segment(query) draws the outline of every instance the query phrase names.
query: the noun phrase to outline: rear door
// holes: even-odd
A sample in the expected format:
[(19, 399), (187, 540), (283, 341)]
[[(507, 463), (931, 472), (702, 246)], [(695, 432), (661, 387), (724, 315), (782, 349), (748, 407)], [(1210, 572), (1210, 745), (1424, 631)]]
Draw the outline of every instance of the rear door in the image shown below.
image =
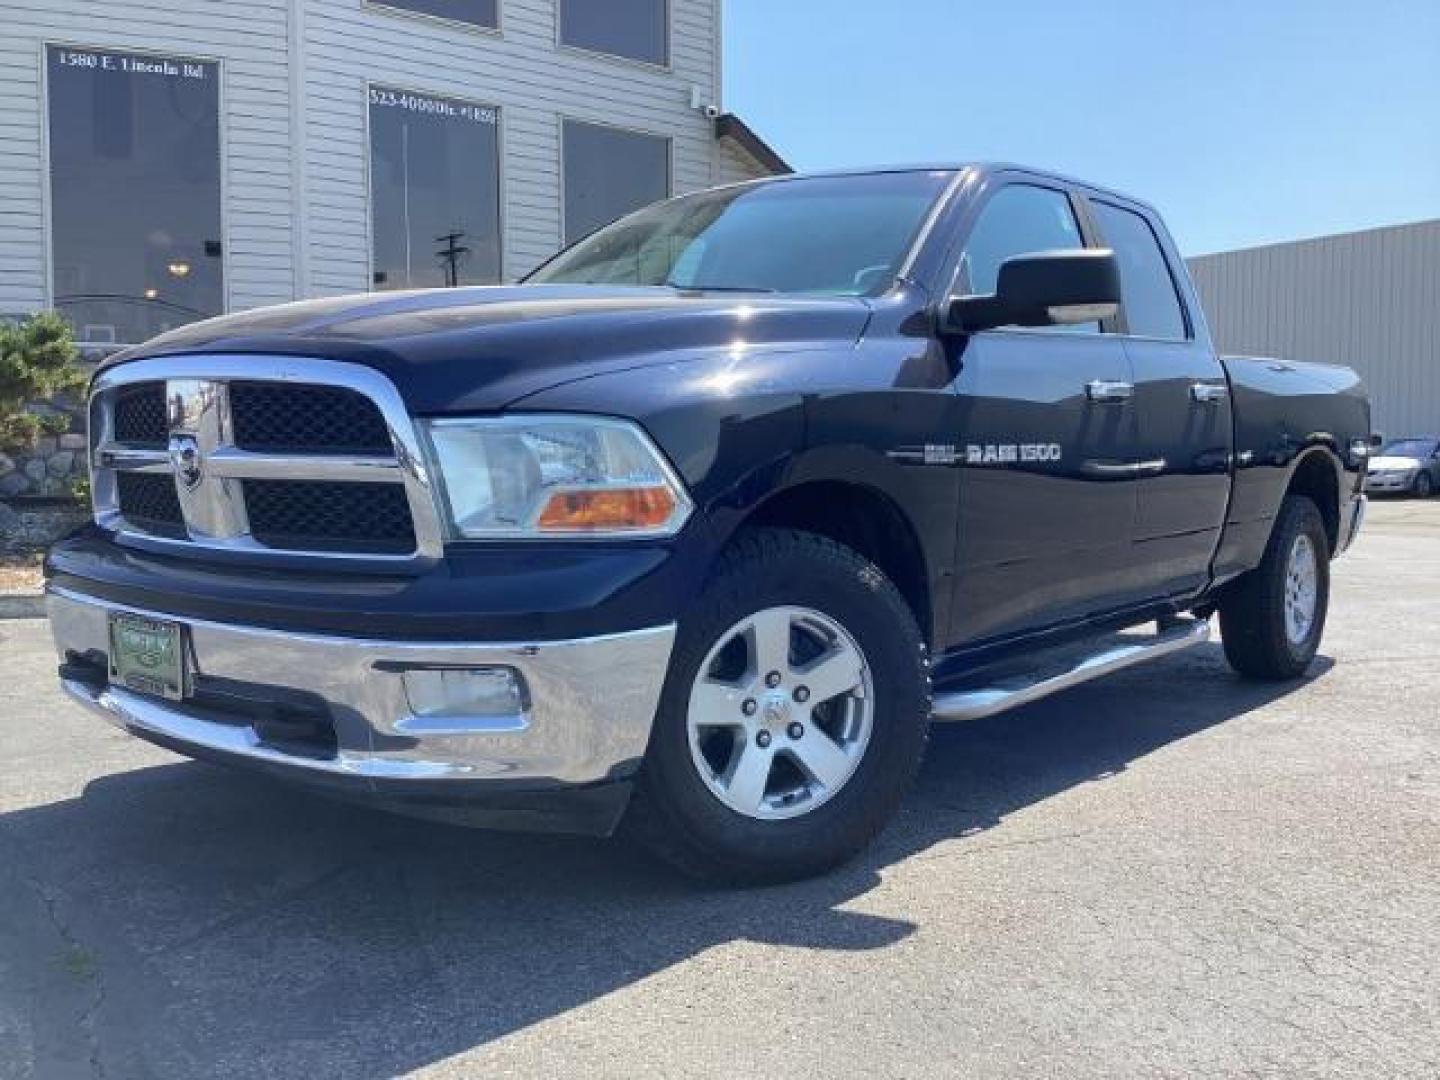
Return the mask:
[[(1119, 607), (1134, 599), (1130, 548), (1136, 498), (1131, 368), (1120, 339), (1093, 324), (1038, 329), (1000, 328), (955, 339), (960, 404), (957, 443), (960, 513), (954, 609), (958, 644), (1034, 630)], [(1000, 263), (1021, 254), (1086, 246), (1074, 197), (1064, 187), (1028, 178), (999, 181), (985, 196), (961, 242), (961, 257), (952, 293), (993, 293)]]
[(1133, 527), (1136, 584), (1156, 598), (1190, 593), (1206, 585), (1228, 504), (1233, 433), (1227, 376), (1206, 334), (1183, 268), (1158, 219), (1146, 209), (1097, 195), (1087, 202), (1100, 244), (1113, 249), (1120, 264), (1123, 300), (1116, 327), (1135, 376), (1134, 412), (1138, 427), (1138, 503)]

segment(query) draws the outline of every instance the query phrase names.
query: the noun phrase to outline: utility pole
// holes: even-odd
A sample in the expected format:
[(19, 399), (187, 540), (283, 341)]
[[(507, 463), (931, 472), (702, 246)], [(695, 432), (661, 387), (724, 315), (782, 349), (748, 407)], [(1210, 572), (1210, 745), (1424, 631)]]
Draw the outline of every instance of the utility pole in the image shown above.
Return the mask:
[(436, 254), (444, 266), (446, 285), (453, 288), (458, 286), (458, 271), (461, 258), (469, 253), (471, 248), (457, 244), (465, 235), (463, 231), (454, 231), (434, 239), (436, 243), (445, 245)]

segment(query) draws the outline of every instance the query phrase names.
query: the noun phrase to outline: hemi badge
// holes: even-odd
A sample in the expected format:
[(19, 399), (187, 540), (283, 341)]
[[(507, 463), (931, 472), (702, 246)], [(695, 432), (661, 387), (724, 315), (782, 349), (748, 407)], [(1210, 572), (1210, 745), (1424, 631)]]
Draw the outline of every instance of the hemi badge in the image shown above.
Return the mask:
[(907, 447), (887, 452), (887, 456), (897, 461), (915, 464), (946, 466), (954, 466), (960, 462), (961, 456), (957, 447), (953, 444), (926, 444), (922, 447)]

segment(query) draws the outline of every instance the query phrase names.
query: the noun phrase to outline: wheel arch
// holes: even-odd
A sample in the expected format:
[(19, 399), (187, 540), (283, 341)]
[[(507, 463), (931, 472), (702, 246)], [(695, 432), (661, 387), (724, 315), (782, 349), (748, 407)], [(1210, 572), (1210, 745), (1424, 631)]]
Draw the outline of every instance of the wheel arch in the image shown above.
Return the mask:
[(1337, 554), (1340, 536), (1340, 491), (1343, 480), (1343, 466), (1333, 450), (1328, 446), (1316, 445), (1299, 456), (1294, 464), (1283, 496), (1300, 495), (1310, 498), (1316, 505), (1324, 522), (1329, 551), (1332, 558)]
[(749, 509), (737, 524), (736, 531), (753, 527), (793, 528), (819, 534), (851, 548), (880, 568), (899, 590), (913, 614), (928, 645), (935, 643), (937, 608), (933, 594), (929, 562), (915, 524), (891, 496), (870, 484), (841, 479), (808, 479), (773, 492)]

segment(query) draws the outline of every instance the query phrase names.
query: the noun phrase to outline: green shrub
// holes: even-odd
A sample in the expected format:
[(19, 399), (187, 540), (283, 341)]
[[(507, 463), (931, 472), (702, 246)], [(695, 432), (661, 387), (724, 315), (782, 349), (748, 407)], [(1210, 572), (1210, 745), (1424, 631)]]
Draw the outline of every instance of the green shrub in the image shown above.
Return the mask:
[(62, 412), (38, 414), (40, 428), (44, 435), (56, 436), (66, 434), (70, 431), (72, 421), (70, 415)]
[(24, 449), (34, 444), (41, 432), (40, 419), (37, 415), (22, 412), (11, 415), (0, 415), (0, 449)]
[(0, 323), (0, 447), (24, 449), (44, 433), (60, 434), (70, 426), (67, 418), (33, 413), (29, 408), (35, 402), (84, 385), (85, 374), (76, 362), (77, 354), (69, 325), (56, 312), (42, 312), (31, 315), (19, 323)]
[(68, 494), (79, 504), (88, 508), (91, 501), (91, 488), (89, 474), (85, 472), (71, 478), (68, 484)]

